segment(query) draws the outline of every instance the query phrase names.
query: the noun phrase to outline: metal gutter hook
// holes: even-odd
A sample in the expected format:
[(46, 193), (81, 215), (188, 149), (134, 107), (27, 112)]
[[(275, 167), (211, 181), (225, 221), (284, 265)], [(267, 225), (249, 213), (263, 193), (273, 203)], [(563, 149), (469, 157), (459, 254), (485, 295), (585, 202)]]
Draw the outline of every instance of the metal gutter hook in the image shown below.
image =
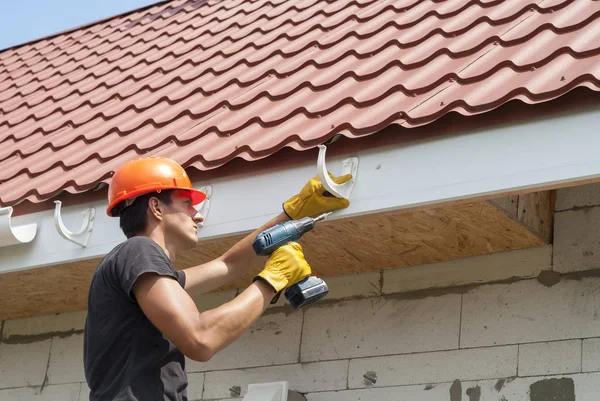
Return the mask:
[(353, 189), (356, 179), (358, 167), (358, 157), (354, 157), (348, 158), (343, 161), (343, 168), (342, 175), (348, 174), (352, 174), (352, 179), (343, 184), (337, 184), (331, 180), (327, 172), (328, 172), (325, 161), (326, 149), (327, 149), (325, 145), (318, 145), (319, 149), (318, 162), (317, 168), (320, 179), (325, 189), (337, 198), (342, 198), (349, 199), (351, 193)]
[(95, 213), (95, 209), (89, 208), (82, 212), (83, 221), (80, 230), (74, 233), (67, 229), (62, 221), (61, 212), (62, 201), (55, 201), (54, 221), (57, 230), (62, 237), (83, 247), (86, 247), (89, 241), (93, 228)]
[(198, 212), (204, 217), (204, 221), (198, 224), (201, 228), (203, 226), (208, 214), (210, 207), (211, 200), (212, 194), (212, 186), (208, 185), (204, 186), (199, 189), (200, 191), (205, 193), (206, 195), (206, 199), (201, 203), (195, 207)]
[(12, 225), (11, 219), (13, 211), (13, 207), (6, 207), (4, 208), (0, 208), (0, 247), (2, 247), (19, 244), (31, 242), (36, 235), (37, 229), (37, 223), (32, 223), (14, 227)]

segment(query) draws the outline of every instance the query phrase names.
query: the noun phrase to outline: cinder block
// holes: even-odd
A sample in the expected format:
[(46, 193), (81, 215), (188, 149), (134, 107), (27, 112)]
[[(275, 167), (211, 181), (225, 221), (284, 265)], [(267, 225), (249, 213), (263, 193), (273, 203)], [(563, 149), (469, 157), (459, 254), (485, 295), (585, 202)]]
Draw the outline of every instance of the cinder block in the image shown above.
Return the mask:
[[(235, 398), (222, 398), (210, 400), (208, 399), (203, 399), (203, 401), (242, 401), (242, 397), (239, 397)], [(195, 400), (189, 399), (189, 401), (197, 401)]]
[(41, 385), (45, 377), (51, 343), (51, 339), (37, 342), (21, 344), (12, 344), (4, 343), (0, 344), (0, 388), (4, 388)]
[(461, 297), (459, 293), (419, 299), (404, 299), (396, 297), (380, 297), (346, 301), (329, 304), (317, 304), (305, 311), (301, 350), (301, 362), (368, 356), (449, 349), (457, 348), (458, 342)]
[(475, 380), (508, 377), (516, 375), (517, 369), (517, 346), (503, 346), (497, 347), (422, 353), (370, 358), (350, 359), (349, 375), (349, 388), (363, 388), (373, 386), (363, 377), (368, 372), (375, 372), (377, 376), (376, 387), (451, 382), (456, 379), (463, 380)]
[[(503, 396), (505, 400), (511, 400), (546, 401), (552, 400), (557, 401), (591, 401), (598, 400), (598, 394), (600, 394), (600, 375), (596, 373), (578, 373), (580, 374), (564, 375), (540, 376), (512, 379), (511, 377), (504, 381), (500, 387), (500, 391), (494, 391), (494, 388), (490, 387), (491, 382), (481, 386), (481, 400), (501, 400)], [(469, 383), (472, 389), (473, 383)]]
[(600, 306), (600, 300), (597, 296), (598, 282), (597, 278), (586, 278), (579, 280), (563, 280), (551, 287), (547, 287), (535, 280), (526, 280), (508, 284), (484, 285), (471, 290), (463, 296), (461, 335), (461, 348), (561, 340), (600, 336), (600, 320), (595, 317)]
[(600, 372), (600, 338), (589, 338), (583, 340), (582, 353), (582, 372)]
[(581, 340), (568, 340), (566, 341), (561, 341), (526, 344), (519, 345), (519, 357), (518, 372), (519, 376), (534, 376), (569, 373), (576, 373), (581, 372)]
[[(598, 400), (598, 396), (600, 393), (600, 373), (584, 373), (581, 374), (570, 376), (573, 379), (576, 396), (576, 401), (591, 401)], [(556, 379), (560, 381), (560, 377)]]
[(29, 337), (34, 341), (36, 336), (40, 338), (45, 338), (44, 334), (51, 333), (63, 333), (83, 330), (85, 325), (85, 320), (87, 315), (87, 311), (81, 311), (79, 312), (74, 312), (18, 319), (6, 320), (4, 324), (3, 335), (3, 340), (9, 339), (13, 336), (25, 337)]
[(48, 382), (54, 384), (81, 382), (85, 381), (83, 362), (83, 334), (69, 336), (64, 338), (56, 337), (52, 338), (52, 344), (50, 352), (50, 361), (48, 367)]
[(366, 273), (324, 278), (329, 288), (329, 293), (325, 299), (330, 300), (341, 299), (353, 297), (371, 297), (381, 295), (381, 271), (375, 271)]
[(188, 375), (188, 385), (187, 392), (188, 400), (191, 401), (201, 400), (203, 392), (204, 384), (204, 373), (192, 373)]
[(256, 323), (236, 341), (213, 357), (210, 361), (202, 363), (188, 360), (186, 364), (188, 372), (207, 371), (211, 370), (230, 369), (296, 363), (298, 362), (302, 324), (302, 311), (297, 311), (289, 314), (283, 313), (267, 313), (259, 318)]
[(348, 360), (339, 361), (275, 366), (248, 369), (207, 372), (204, 385), (204, 399), (209, 399), (231, 398), (230, 388), (235, 385), (242, 388), (242, 398), (247, 391), (248, 384), (281, 381), (289, 381), (290, 389), (301, 392), (334, 390), (347, 389)]
[(554, 240), (554, 270), (561, 272), (567, 272), (580, 271), (600, 268), (600, 207), (593, 207), (584, 209), (560, 212), (555, 214)]
[(226, 303), (230, 301), (236, 297), (237, 290), (230, 290), (226, 291), (211, 292), (204, 294), (198, 295), (194, 295), (192, 298), (196, 304), (200, 312), (208, 310), (213, 309)]
[[(375, 387), (367, 389), (349, 390), (330, 392), (310, 393), (306, 395), (308, 401), (369, 401), (373, 400), (380, 401), (445, 401), (449, 400), (449, 390), (450, 384), (444, 383), (426, 389), (425, 385), (377, 388)], [(456, 398), (457, 401), (462, 398)]]
[(450, 382), (422, 384), (418, 385), (378, 388), (378, 384), (370, 388), (343, 391), (310, 393), (306, 395), (308, 401), (414, 401), (443, 401), (474, 400), (489, 401), (495, 400), (562, 401), (597, 401), (600, 393), (600, 374), (580, 374), (553, 376), (542, 376), (522, 378), (508, 377), (488, 380), (470, 381), (463, 381), (456, 379)]
[(75, 384), (51, 385), (45, 386), (42, 390), (41, 387), (25, 387), (0, 390), (0, 401), (78, 401), (79, 399), (80, 383), (73, 383)]
[[(235, 398), (223, 398), (208, 400), (210, 399), (204, 399), (201, 401), (242, 401), (242, 397), (239, 397)], [(189, 399), (189, 401), (194, 401), (196, 400)]]
[(90, 390), (86, 382), (82, 382), (81, 385), (79, 396), (79, 401), (89, 401), (90, 391)]
[(429, 264), (387, 270), (383, 270), (383, 293), (387, 294), (414, 291), (423, 289), (447, 287), (496, 281), (517, 277), (535, 277), (543, 270), (550, 270), (552, 265), (552, 246), (533, 248), (503, 252)]
[(600, 184), (595, 183), (586, 185), (564, 188), (556, 190), (556, 197), (555, 210), (558, 211), (569, 210), (574, 208), (594, 206), (600, 205)]

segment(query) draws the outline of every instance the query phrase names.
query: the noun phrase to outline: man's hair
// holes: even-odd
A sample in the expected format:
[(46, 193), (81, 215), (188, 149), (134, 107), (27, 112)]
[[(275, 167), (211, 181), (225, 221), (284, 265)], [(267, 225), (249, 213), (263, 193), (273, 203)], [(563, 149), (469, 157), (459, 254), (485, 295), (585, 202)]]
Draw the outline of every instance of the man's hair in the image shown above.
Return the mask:
[(170, 206), (172, 203), (172, 197), (173, 190), (164, 190), (160, 192), (153, 192), (139, 196), (131, 205), (126, 207), (120, 211), (120, 226), (125, 235), (128, 239), (145, 231), (147, 224), (147, 217), (148, 203), (150, 198), (155, 197), (165, 204)]

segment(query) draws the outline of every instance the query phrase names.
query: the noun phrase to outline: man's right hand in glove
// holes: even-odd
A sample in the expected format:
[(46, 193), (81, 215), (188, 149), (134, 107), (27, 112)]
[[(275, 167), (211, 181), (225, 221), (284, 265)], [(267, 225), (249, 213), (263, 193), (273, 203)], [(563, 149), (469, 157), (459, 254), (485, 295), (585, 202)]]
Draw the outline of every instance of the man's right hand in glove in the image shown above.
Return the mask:
[(260, 279), (265, 281), (278, 293), (292, 285), (311, 275), (311, 269), (306, 261), (300, 244), (295, 242), (291, 242), (286, 245), (279, 248), (270, 255), (263, 270), (255, 277), (254, 281)]

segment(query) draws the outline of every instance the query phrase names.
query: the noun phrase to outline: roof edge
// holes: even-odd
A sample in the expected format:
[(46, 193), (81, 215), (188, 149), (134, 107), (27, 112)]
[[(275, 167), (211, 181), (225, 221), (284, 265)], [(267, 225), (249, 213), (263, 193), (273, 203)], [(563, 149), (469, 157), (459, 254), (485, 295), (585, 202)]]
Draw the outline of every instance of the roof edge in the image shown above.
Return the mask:
[[(406, 143), (417, 140), (432, 139), (444, 135), (458, 134), (476, 130), (493, 129), (507, 125), (522, 124), (542, 118), (550, 118), (557, 115), (567, 115), (571, 113), (583, 112), (591, 107), (597, 107), (600, 103), (600, 93), (585, 87), (579, 87), (560, 97), (546, 102), (525, 105), (521, 99), (514, 99), (487, 113), (466, 116), (456, 112), (449, 113), (426, 125), (410, 128), (394, 123), (372, 135), (356, 138), (349, 138), (341, 134), (328, 151), (331, 156)], [(184, 166), (193, 183), (233, 177), (246, 174), (260, 174), (272, 169), (284, 169), (316, 160), (317, 151), (315, 147), (300, 151), (287, 146), (267, 158), (251, 161), (238, 157), (215, 169), (207, 170), (200, 170), (194, 167)], [(73, 206), (106, 199), (108, 184), (99, 183), (93, 188), (82, 192), (74, 193), (62, 190), (45, 200), (35, 201), (25, 198), (15, 202), (0, 203), (0, 207), (12, 206), (14, 210), (14, 217), (54, 209), (54, 200), (60, 198), (64, 206)]]
[[(600, 111), (597, 107), (565, 114), (557, 114), (514, 124), (501, 124), (494, 127), (482, 127), (430, 137), (414, 137), (401, 143), (367, 149), (329, 154), (326, 169), (337, 175), (341, 173), (343, 162), (348, 157), (358, 157), (358, 169), (349, 208), (338, 211), (329, 219), (347, 218), (396, 210), (415, 210), (448, 203), (481, 201), (509, 195), (547, 190), (600, 181), (600, 164), (597, 154), (600, 142), (595, 128), (600, 125)], [(197, 232), (200, 240), (220, 238), (250, 232), (281, 212), (281, 202), (296, 193), (316, 172), (317, 162), (313, 160), (282, 168), (271, 168), (260, 173), (248, 172), (234, 176), (194, 182), (194, 188), (210, 187), (211, 196), (204, 226)], [(54, 212), (50, 210), (17, 217), (13, 221), (13, 228), (37, 223), (37, 234), (31, 242), (2, 248), (0, 260), (0, 273), (90, 259), (104, 255), (124, 239), (116, 219), (106, 216), (107, 200), (62, 208), (65, 225), (71, 227), (81, 224), (82, 212), (91, 209), (96, 212), (89, 244), (83, 246), (67, 241), (57, 232)], [(535, 144), (521, 147), (514, 145), (520, 143)]]

